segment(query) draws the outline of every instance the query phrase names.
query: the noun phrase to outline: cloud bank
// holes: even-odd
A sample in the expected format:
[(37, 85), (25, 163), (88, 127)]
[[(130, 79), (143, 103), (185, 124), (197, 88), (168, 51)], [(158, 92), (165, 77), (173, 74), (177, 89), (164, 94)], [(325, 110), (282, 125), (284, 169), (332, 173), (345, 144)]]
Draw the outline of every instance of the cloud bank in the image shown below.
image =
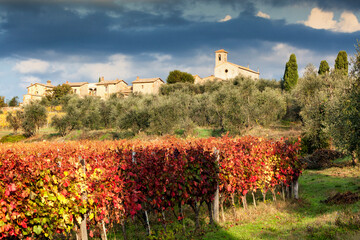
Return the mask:
[(344, 11), (341, 15), (339, 21), (334, 20), (334, 13), (330, 11), (324, 11), (318, 8), (313, 8), (308, 18), (304, 23), (307, 26), (311, 27), (315, 29), (324, 29), (339, 32), (351, 33), (355, 32), (360, 31), (360, 24), (357, 18), (353, 13), (348, 11)]
[(267, 14), (263, 12), (259, 11), (256, 15), (256, 16), (267, 19), (270, 19), (270, 15)]
[(233, 18), (229, 15), (226, 15), (224, 18), (219, 20), (219, 22), (225, 22), (230, 20)]

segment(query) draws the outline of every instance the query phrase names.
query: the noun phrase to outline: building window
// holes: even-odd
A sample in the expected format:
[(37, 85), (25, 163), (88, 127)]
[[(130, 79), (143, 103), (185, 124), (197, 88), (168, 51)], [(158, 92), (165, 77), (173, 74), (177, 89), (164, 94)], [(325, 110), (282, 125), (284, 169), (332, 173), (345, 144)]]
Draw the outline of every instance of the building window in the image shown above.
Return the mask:
[(107, 93), (108, 90), (108, 86), (105, 86), (105, 90)]
[(228, 69), (225, 69), (225, 73), (228, 73)]
[(144, 89), (144, 85), (142, 85), (142, 89)]
[(77, 89), (74, 89), (74, 93), (76, 94), (77, 93)]
[(221, 60), (221, 55), (219, 53), (218, 58), (220, 62)]

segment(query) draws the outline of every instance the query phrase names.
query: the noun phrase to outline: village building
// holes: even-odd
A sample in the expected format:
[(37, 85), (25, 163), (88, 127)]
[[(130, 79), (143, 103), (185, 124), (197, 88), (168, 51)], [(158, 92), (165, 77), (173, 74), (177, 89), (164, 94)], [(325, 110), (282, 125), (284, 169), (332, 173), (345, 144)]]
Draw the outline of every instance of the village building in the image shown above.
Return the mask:
[(202, 78), (199, 82), (201, 84), (203, 84), (207, 82), (219, 81), (223, 81), (225, 80), (220, 78), (213, 76), (215, 75), (210, 75), (210, 76)]
[(194, 79), (194, 84), (199, 84), (203, 83), (202, 80), (202, 78), (198, 75), (192, 75)]
[[(161, 86), (165, 82), (160, 78), (148, 78), (140, 79), (139, 77), (133, 82), (131, 87), (123, 80), (115, 79), (117, 80), (105, 80), (102, 76), (97, 83), (79, 82), (66, 82), (71, 88), (73, 93), (81, 97), (90, 96), (96, 96), (102, 99), (107, 99), (113, 94), (121, 95), (126, 97), (133, 93), (150, 94), (158, 94)], [(255, 79), (259, 79), (259, 71), (250, 70), (250, 68), (241, 66), (227, 61), (227, 56), (228, 52), (223, 49), (215, 51), (215, 60), (214, 75), (203, 78), (197, 75), (193, 75), (195, 84), (203, 84), (210, 81), (223, 81), (235, 78), (239, 75)], [(52, 82), (48, 80), (46, 84), (38, 83), (32, 84), (27, 88), (29, 92), (23, 96), (23, 104), (27, 104), (34, 100), (40, 100), (50, 92), (55, 87), (50, 83)]]
[(161, 78), (148, 78), (140, 79), (138, 76), (136, 80), (132, 82), (133, 88), (132, 87), (133, 93), (150, 94), (158, 94), (160, 90), (161, 85), (165, 83), (164, 82)]
[(88, 95), (88, 82), (69, 82), (67, 80), (65, 84), (69, 85), (71, 88), (73, 93), (80, 96), (80, 97), (84, 97), (84, 96)]
[(50, 92), (55, 86), (52, 85), (50, 80), (48, 80), (46, 84), (39, 83), (31, 84), (28, 88), (27, 86), (28, 93), (23, 96), (23, 104), (27, 104), (35, 100), (40, 100)]
[(106, 99), (112, 95), (113, 94), (121, 93), (122, 91), (126, 92), (128, 89), (128, 84), (123, 80), (115, 79), (117, 80), (104, 80), (104, 77), (100, 77), (100, 82), (94, 84), (96, 85), (95, 90), (96, 91), (94, 96), (98, 96), (102, 98), (102, 99)]
[(127, 86), (118, 93), (122, 95), (125, 97), (128, 97), (131, 93), (132, 95), (133, 90), (132, 86)]
[(256, 80), (259, 79), (259, 75), (260, 75), (259, 71), (255, 71), (250, 69), (251, 68), (241, 66), (227, 61), (227, 56), (228, 52), (223, 49), (222, 49), (215, 51), (215, 58), (214, 77), (217, 78), (226, 80), (235, 78), (239, 75), (252, 78)]

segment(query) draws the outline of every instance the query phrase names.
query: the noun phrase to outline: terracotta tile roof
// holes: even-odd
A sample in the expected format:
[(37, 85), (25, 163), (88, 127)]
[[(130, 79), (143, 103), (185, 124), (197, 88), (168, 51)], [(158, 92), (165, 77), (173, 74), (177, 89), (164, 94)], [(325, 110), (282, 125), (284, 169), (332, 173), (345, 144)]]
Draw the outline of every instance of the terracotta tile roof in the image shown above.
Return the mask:
[(123, 80), (115, 79), (117, 80), (106, 80), (96, 83), (96, 85), (105, 85), (116, 84), (122, 82), (124, 82), (127, 86), (128, 84)]
[(78, 87), (82, 86), (86, 84), (88, 84), (88, 82), (68, 82), (64, 83), (72, 87)]
[(33, 84), (32, 84), (26, 88), (28, 88), (31, 87), (35, 85), (40, 85), (46, 87), (53, 88), (56, 86), (49, 84), (35, 83)]
[(216, 51), (214, 52), (216, 53), (229, 53), (223, 49), (221, 49)]
[(220, 81), (224, 81), (225, 80), (220, 78), (213, 76), (215, 75), (213, 75), (206, 77), (202, 78), (202, 82), (208, 81), (212, 81), (216, 80)]
[(138, 77), (135, 81), (131, 82), (134, 84), (135, 83), (152, 83), (158, 80), (162, 81), (164, 84), (164, 81), (160, 78), (147, 78), (141, 79)]
[(25, 94), (24, 96), (38, 97), (43, 97), (46, 95), (32, 94)]

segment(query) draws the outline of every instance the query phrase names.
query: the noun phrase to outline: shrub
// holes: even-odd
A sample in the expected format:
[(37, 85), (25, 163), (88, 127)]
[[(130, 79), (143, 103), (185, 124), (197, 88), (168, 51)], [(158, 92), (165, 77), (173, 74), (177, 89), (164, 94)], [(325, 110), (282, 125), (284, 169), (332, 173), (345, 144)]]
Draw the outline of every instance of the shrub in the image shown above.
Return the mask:
[(332, 161), (337, 159), (343, 157), (343, 153), (334, 150), (324, 149), (317, 149), (313, 154), (309, 156), (304, 158), (304, 160), (307, 164), (307, 169), (320, 169), (333, 166), (332, 165)]
[(115, 132), (113, 134), (113, 139), (130, 139), (134, 137), (135, 135), (132, 131), (124, 130), (125, 131)]
[(23, 135), (14, 135), (11, 134), (3, 136), (0, 140), (1, 143), (13, 143), (21, 141), (27, 138)]
[(194, 78), (191, 74), (184, 72), (182, 72), (178, 70), (175, 70), (170, 72), (167, 78), (167, 83), (171, 84), (179, 82), (185, 82), (194, 83)]

